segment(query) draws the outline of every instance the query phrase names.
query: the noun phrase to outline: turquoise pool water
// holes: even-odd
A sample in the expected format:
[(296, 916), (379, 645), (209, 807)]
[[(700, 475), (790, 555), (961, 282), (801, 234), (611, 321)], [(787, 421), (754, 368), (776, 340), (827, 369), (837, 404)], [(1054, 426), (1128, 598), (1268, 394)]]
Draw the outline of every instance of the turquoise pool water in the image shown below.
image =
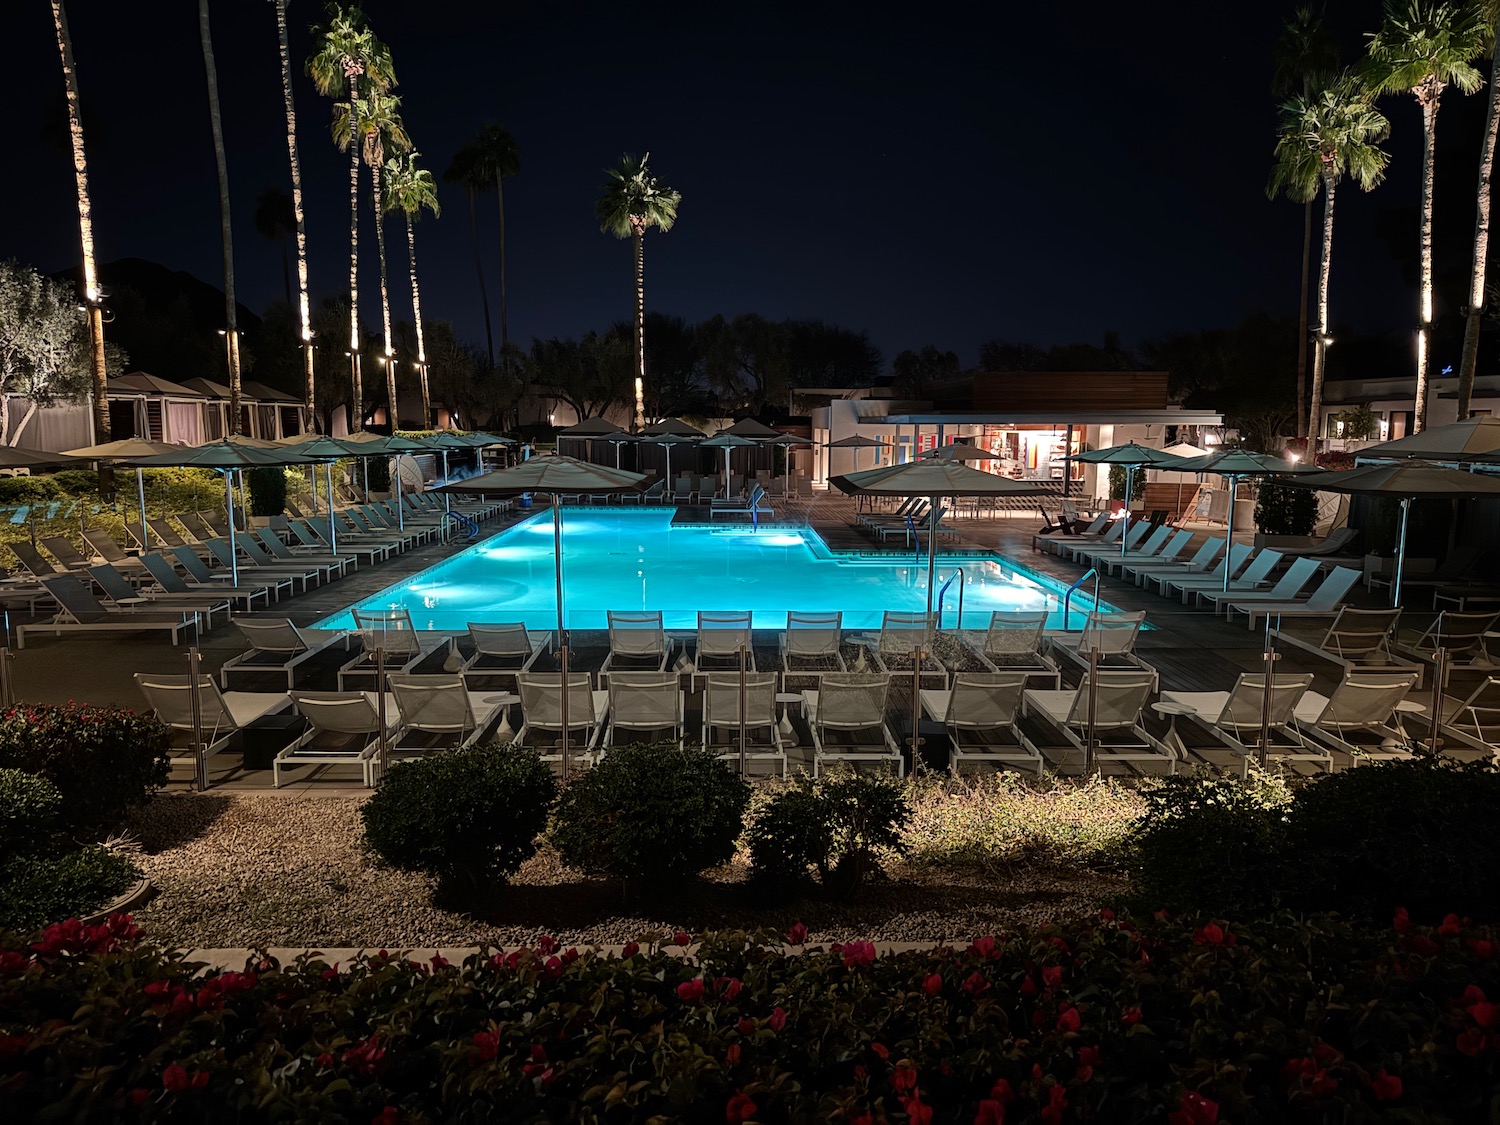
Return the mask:
[[(753, 610), (756, 628), (782, 627), (788, 610), (842, 611), (845, 628), (879, 628), (884, 610), (923, 611), (926, 605), (927, 560), (852, 558), (831, 554), (817, 535), (808, 529), (730, 527), (710, 528), (671, 527), (671, 509), (564, 509), (564, 608), (569, 629), (604, 629), (609, 610), (661, 610), (666, 628), (695, 629), (698, 610)], [(546, 511), (348, 608), (406, 608), (419, 629), (464, 631), (470, 621), (521, 621), (535, 629), (556, 627), (552, 516)], [(936, 576), (939, 589), (961, 566), (965, 574), (946, 591), (943, 627), (954, 628), (958, 619), (958, 586), (963, 583), (963, 626), (983, 629), (993, 610), (1048, 609), (1050, 628), (1063, 628), (1061, 605), (1065, 586), (998, 556), (941, 556)], [(1081, 589), (1072, 597), (1072, 625), (1080, 627), (1093, 602)], [(353, 628), (352, 614), (346, 610), (317, 623), (320, 628)]]

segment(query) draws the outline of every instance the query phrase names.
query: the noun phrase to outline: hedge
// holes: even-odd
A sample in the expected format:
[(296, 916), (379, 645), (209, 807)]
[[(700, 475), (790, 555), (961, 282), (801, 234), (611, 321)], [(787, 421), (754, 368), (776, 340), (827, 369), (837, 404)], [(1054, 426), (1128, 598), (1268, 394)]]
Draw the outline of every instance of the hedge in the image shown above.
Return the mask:
[(309, 955), (287, 965), (257, 953), (241, 971), (204, 973), (180, 954), (146, 944), (127, 915), (92, 928), (70, 921), (30, 939), (0, 938), (0, 1086), (12, 1119), (337, 1121), (692, 1122), (1160, 1122), (1211, 1125), (1215, 1122), (1478, 1121), (1491, 1116), (1500, 1072), (1500, 963), (1494, 934), (1450, 915), (1437, 926), (1418, 926), (1401, 910), (1388, 926), (1359, 928), (1331, 916), (1237, 925), (1202, 917), (1115, 917), (935, 950), (881, 956), (863, 941), (783, 957), (781, 947), (741, 934), (704, 935), (694, 957), (656, 944), (628, 945), (619, 957), (559, 948), (554, 940), (506, 954), (485, 950), (456, 965), (381, 953), (337, 966)]

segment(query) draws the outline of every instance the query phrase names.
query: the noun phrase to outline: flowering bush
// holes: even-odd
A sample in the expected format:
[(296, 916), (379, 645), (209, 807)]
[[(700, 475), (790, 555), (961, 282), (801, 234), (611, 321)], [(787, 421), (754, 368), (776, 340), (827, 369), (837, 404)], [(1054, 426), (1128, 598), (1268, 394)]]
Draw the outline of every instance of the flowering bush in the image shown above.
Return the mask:
[(115, 827), (130, 807), (143, 804), (168, 779), (168, 729), (154, 717), (112, 707), (22, 705), (0, 712), (0, 768), (14, 768), (45, 777), (55, 785), (62, 798), (60, 828), (83, 838)]
[(1105, 914), (1094, 923), (976, 940), (964, 947), (883, 956), (863, 941), (788, 956), (745, 934), (704, 935), (693, 959), (632, 945), (618, 958), (543, 947), (421, 963), (382, 953), (341, 966), (308, 957), (286, 966), (258, 955), (239, 972), (201, 973), (181, 955), (143, 944), (129, 920), (53, 926), (32, 940), (0, 939), (0, 1083), (12, 1120), (134, 1121), (235, 1119), (400, 1122), (463, 1120), (622, 1122), (669, 1120), (1010, 1123), (1283, 1121), (1484, 1120), (1500, 1074), (1500, 967), (1493, 934), (1454, 916), (1430, 930), (1399, 913), (1391, 924), (1364, 931), (1330, 916), (1242, 925), (1201, 917), (1133, 919)]

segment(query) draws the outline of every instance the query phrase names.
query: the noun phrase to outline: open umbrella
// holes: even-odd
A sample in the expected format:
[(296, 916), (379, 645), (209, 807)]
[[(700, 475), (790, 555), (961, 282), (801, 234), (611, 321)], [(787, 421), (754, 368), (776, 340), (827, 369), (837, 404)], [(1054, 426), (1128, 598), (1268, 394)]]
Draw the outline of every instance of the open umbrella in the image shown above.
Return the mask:
[(724, 468), (725, 476), (724, 483), (725, 495), (728, 496), (730, 469), (730, 449), (757, 446), (762, 443), (751, 438), (724, 431), (710, 438), (704, 439), (700, 444), (705, 447), (720, 448), (724, 449)]
[(759, 441), (773, 440), (782, 436), (782, 432), (764, 424), (753, 418), (745, 418), (731, 425), (721, 432), (749, 438)]
[(1357, 450), (1356, 457), (1360, 459), (1418, 459), (1460, 462), (1490, 458), (1500, 452), (1500, 418), (1481, 416), (1425, 430), (1419, 433)]
[[(1242, 478), (1314, 472), (1313, 468), (1273, 456), (1236, 449), (1231, 449), (1183, 460), (1173, 471), (1188, 473), (1211, 473), (1227, 477), (1230, 489), (1226, 536), (1226, 540), (1232, 549), (1233, 543), (1235, 507), (1238, 481)], [(1223, 576), (1223, 590), (1227, 591), (1230, 579), (1230, 566), (1226, 563)]]
[[(562, 439), (580, 440), (590, 444), (596, 440), (607, 440), (618, 434), (625, 433), (620, 426), (600, 416), (582, 421), (572, 426), (559, 430), (556, 435), (559, 440), (559, 451), (562, 447), (560, 443)], [(617, 446), (617, 463), (619, 447)]]
[(782, 447), (784, 464), (784, 494), (790, 494), (790, 479), (791, 463), (790, 450), (791, 446), (810, 445), (814, 444), (811, 439), (783, 432), (778, 437), (771, 439), (766, 439), (765, 443)]
[[(133, 437), (67, 451), (68, 456), (101, 461), (115, 461), (129, 458), (175, 452), (179, 447), (166, 443)], [(137, 468), (138, 498), (141, 516), (142, 545), (149, 547), (149, 532), (142, 469)]]
[[(696, 444), (702, 437), (692, 437), (682, 434), (663, 432), (661, 433), (647, 433), (633, 439), (640, 444), (649, 444), (663, 447), (666, 460), (665, 479), (667, 491), (671, 489), (672, 471), (671, 460), (672, 448), (677, 445), (685, 445)], [(621, 446), (617, 445), (617, 468), (619, 447)], [(622, 435), (628, 439), (630, 435)], [(614, 440), (612, 437), (605, 440)]]
[(561, 671), (561, 758), (564, 775), (569, 771), (568, 715), (568, 645), (564, 611), (563, 522), (558, 495), (579, 493), (618, 493), (638, 491), (646, 475), (597, 465), (569, 457), (554, 454), (535, 457), (515, 466), (478, 475), (461, 482), (441, 486), (437, 491), (457, 491), (482, 495), (551, 494), (553, 511), (558, 655)]
[(826, 443), (826, 449), (854, 449), (854, 470), (858, 471), (859, 450), (865, 448), (880, 448), (890, 446), (889, 442), (859, 434), (857, 434)]
[(1392, 584), (1392, 606), (1400, 607), (1410, 501), (1414, 499), (1455, 499), (1469, 497), (1500, 497), (1500, 477), (1462, 471), (1416, 461), (1362, 466), (1349, 471), (1318, 471), (1289, 479), (1286, 484), (1323, 491), (1393, 496), (1399, 499), (1401, 507), (1396, 566)]
[(196, 467), (211, 468), (223, 474), (225, 480), (231, 563), (231, 584), (238, 586), (236, 530), (232, 481), (233, 473), (245, 468), (268, 466), (280, 467), (290, 464), (301, 464), (307, 461), (295, 448), (281, 448), (263, 449), (234, 438), (227, 438), (193, 447), (183, 447), (168, 453), (122, 459), (124, 463), (138, 467)]
[(1131, 486), (1130, 470), (1145, 467), (1177, 469), (1181, 467), (1181, 459), (1163, 451), (1141, 445), (1133, 441), (1122, 444), (1080, 453), (1073, 459), (1083, 463), (1119, 465), (1126, 467), (1126, 483), (1123, 516), (1124, 526), (1120, 537), (1122, 559), (1126, 554), (1129, 523), (1129, 509)]

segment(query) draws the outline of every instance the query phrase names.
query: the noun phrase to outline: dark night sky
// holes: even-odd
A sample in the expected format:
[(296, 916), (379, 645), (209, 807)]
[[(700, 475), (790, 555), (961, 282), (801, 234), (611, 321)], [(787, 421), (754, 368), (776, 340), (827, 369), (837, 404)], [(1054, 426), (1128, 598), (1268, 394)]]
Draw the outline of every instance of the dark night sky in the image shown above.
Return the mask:
[[(1295, 311), (1301, 209), (1264, 199), (1275, 121), (1268, 87), (1282, 4), (978, 5), (610, 4), (368, 0), (367, 16), (393, 52), (409, 131), (439, 178), (454, 150), (486, 120), (503, 121), (520, 143), (524, 171), (506, 186), (512, 338), (578, 334), (629, 317), (629, 246), (599, 232), (592, 210), (606, 167), (623, 151), (651, 150), (653, 170), (685, 195), (676, 229), (647, 239), (647, 307), (695, 320), (717, 313), (816, 318), (867, 331), (886, 356), (932, 342), (975, 363), (978, 343), (993, 336), (1048, 345), (1120, 332), (1129, 345), (1173, 331), (1229, 325), (1251, 311)], [(189, 0), (148, 5), (71, 0), (69, 9), (86, 115), (100, 259), (147, 257), (217, 284), (220, 272), (217, 199), (195, 7)], [(60, 102), (61, 80), (48, 6), (40, 0), (6, 4), (0, 90), (13, 113), (0, 253), (53, 272), (78, 260), (71, 163), (44, 143), (42, 123)], [(282, 293), (280, 252), (254, 232), (253, 203), (263, 187), (288, 185), (273, 9), (266, 0), (214, 0), (213, 20), (234, 200), (240, 300), (257, 311)], [(1335, 317), (1368, 332), (1407, 332), (1415, 304), (1386, 245), (1371, 233), (1377, 211), (1416, 204), (1419, 119), (1411, 99), (1389, 99), (1396, 157), (1386, 186), (1370, 197), (1341, 193), (1334, 276)], [(290, 11), (314, 296), (338, 293), (347, 273), (347, 163), (326, 137), (330, 107), (300, 74), (322, 6), (297, 0)], [(447, 188), (442, 219), (422, 221), (418, 234), (426, 313), (483, 342), (464, 197)], [(1471, 197), (1482, 98), (1447, 98), (1441, 127), (1459, 148), (1438, 179)], [(1374, 3), (1331, 6), (1351, 50), (1379, 17)], [(395, 314), (408, 316), (402, 229), (391, 223)], [(494, 300), (494, 210), (491, 196), (479, 214)], [(372, 251), (362, 285), (366, 323), (379, 325)], [(1466, 261), (1472, 218), (1438, 242)]]

